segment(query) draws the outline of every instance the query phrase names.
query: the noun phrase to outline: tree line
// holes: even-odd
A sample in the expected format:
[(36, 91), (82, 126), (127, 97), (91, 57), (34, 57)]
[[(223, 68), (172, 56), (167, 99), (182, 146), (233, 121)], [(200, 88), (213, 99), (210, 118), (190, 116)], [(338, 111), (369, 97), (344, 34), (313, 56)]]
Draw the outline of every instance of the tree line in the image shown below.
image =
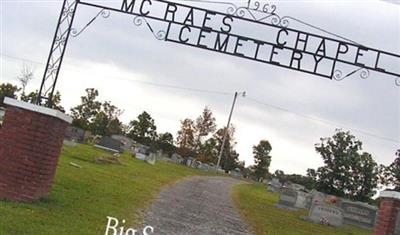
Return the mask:
[[(370, 153), (363, 151), (362, 142), (349, 132), (337, 129), (333, 136), (321, 138), (319, 143), (315, 143), (315, 150), (322, 158), (324, 165), (316, 169), (307, 169), (307, 175), (292, 174), (288, 175), (277, 169), (273, 174), (268, 171), (272, 160), (271, 154), (272, 146), (268, 140), (264, 139), (253, 147), (254, 164), (248, 167), (244, 166), (244, 161), (239, 161), (239, 154), (236, 150), (235, 131), (235, 126), (217, 128), (216, 120), (210, 108), (206, 106), (200, 115), (195, 119), (186, 118), (180, 121), (180, 127), (175, 138), (170, 132), (158, 133), (155, 121), (148, 112), (144, 111), (126, 125), (118, 119), (124, 111), (108, 101), (98, 101), (99, 91), (93, 88), (86, 88), (85, 95), (81, 97), (81, 103), (70, 110), (70, 114), (73, 118), (72, 125), (90, 131), (95, 135), (109, 135), (118, 134), (127, 136), (139, 143), (149, 146), (153, 149), (159, 149), (168, 154), (178, 153), (185, 158), (191, 157), (204, 163), (216, 165), (223, 140), (224, 134), (227, 130), (227, 140), (223, 149), (221, 160), (221, 166), (223, 170), (228, 171), (238, 169), (246, 176), (258, 181), (275, 177), (284, 183), (289, 182), (301, 184), (310, 189), (315, 189), (329, 194), (360, 201), (367, 201), (375, 194), (378, 187), (387, 186), (391, 187), (395, 190), (400, 190), (400, 148), (395, 154), (395, 161), (387, 166), (377, 164)], [(25, 101), (34, 103), (37, 98), (37, 91), (25, 93), (25, 84), (21, 82), (23, 88), (10, 84), (0, 84), (0, 106), (5, 97), (18, 98)], [(61, 94), (57, 91), (53, 98), (55, 108), (65, 112), (64, 108), (60, 105)]]
[(395, 152), (395, 160), (387, 166), (380, 164), (379, 166), (370, 153), (363, 151), (362, 142), (348, 131), (337, 129), (332, 137), (321, 138), (319, 143), (315, 143), (315, 151), (321, 155), (324, 165), (316, 169), (308, 168), (306, 176), (296, 174), (286, 175), (282, 170), (278, 170), (271, 176), (277, 178), (283, 183), (288, 182), (297, 183), (302, 185), (309, 189), (314, 189), (329, 194), (353, 200), (366, 202), (370, 201), (372, 196), (374, 196), (379, 188), (387, 187), (392, 190), (400, 191), (400, 149)]
[[(73, 119), (72, 126), (90, 131), (94, 135), (103, 135), (108, 136), (116, 134), (127, 136), (139, 143), (150, 146), (153, 149), (159, 149), (168, 154), (177, 153), (185, 158), (191, 157), (204, 163), (213, 164), (217, 164), (218, 157), (222, 144), (225, 131), (227, 131), (227, 137), (221, 157), (221, 168), (226, 171), (231, 171), (237, 169), (244, 172), (245, 166), (244, 161), (239, 161), (239, 154), (235, 149), (236, 144), (235, 137), (235, 129), (233, 125), (229, 127), (217, 128), (216, 121), (210, 108), (206, 106), (200, 115), (194, 120), (186, 118), (180, 122), (180, 128), (177, 133), (176, 140), (170, 132), (158, 133), (155, 121), (148, 112), (144, 111), (126, 125), (121, 122), (119, 118), (124, 111), (108, 101), (102, 101), (98, 100), (99, 92), (96, 88), (86, 88), (85, 95), (81, 97), (80, 104), (70, 109), (70, 114)], [(269, 154), (272, 148), (267, 140), (263, 140), (253, 149), (256, 163), (251, 169), (258, 178), (265, 178), (271, 161)], [(5, 97), (18, 98), (27, 102), (35, 103), (38, 95), (37, 91), (25, 95), (25, 87), (27, 83), (21, 82), (23, 89), (9, 83), (0, 85), (0, 105)], [(53, 98), (53, 103), (58, 110), (65, 112), (65, 109), (60, 105), (61, 99), (61, 94), (57, 91)]]

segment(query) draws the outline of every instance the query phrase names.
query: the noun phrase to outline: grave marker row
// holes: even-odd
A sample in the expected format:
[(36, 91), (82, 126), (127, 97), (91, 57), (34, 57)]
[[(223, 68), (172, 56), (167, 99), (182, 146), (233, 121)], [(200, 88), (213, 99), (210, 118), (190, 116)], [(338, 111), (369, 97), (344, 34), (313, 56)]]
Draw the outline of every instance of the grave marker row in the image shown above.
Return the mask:
[(342, 204), (342, 208), (344, 211), (344, 219), (346, 224), (350, 224), (369, 229), (373, 229), (375, 225), (376, 218), (377, 212), (377, 208), (364, 203), (357, 202), (343, 201)]
[(339, 227), (343, 226), (344, 221), (343, 216), (343, 211), (342, 209), (335, 206), (332, 206), (315, 204), (311, 207), (308, 219), (313, 222), (316, 223), (324, 224), (332, 226)]
[(320, 223), (338, 227), (342, 226), (344, 224), (349, 224), (368, 229), (373, 229), (376, 223), (377, 211), (376, 207), (364, 203), (345, 200), (313, 190), (309, 193), (299, 190), (300, 187), (295, 187), (288, 186), (280, 188), (280, 196), (276, 207), (290, 210), (307, 209), (309, 210), (309, 215), (307, 219), (315, 223)]

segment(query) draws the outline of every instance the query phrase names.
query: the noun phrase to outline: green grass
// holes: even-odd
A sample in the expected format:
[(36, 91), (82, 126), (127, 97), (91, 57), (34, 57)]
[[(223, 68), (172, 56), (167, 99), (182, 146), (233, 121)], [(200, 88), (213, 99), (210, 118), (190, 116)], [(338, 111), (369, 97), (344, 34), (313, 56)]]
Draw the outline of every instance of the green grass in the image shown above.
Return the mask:
[(278, 202), (279, 194), (267, 192), (265, 185), (255, 184), (241, 184), (236, 186), (235, 186), (232, 194), (235, 204), (239, 209), (243, 217), (251, 226), (257, 235), (267, 234), (270, 235), (372, 235), (373, 231), (366, 230), (351, 226), (346, 226), (342, 228), (337, 228), (311, 223), (303, 220), (302, 217), (307, 215), (307, 211), (303, 210), (294, 212), (276, 208), (275, 205)]
[[(104, 234), (107, 220), (106, 215), (126, 220), (125, 227), (140, 228), (141, 214), (156, 197), (159, 191), (164, 187), (188, 176), (197, 175), (206, 173), (186, 167), (164, 162), (158, 162), (153, 166), (133, 158), (128, 154), (122, 154), (121, 159), (122, 165), (101, 165), (93, 162), (97, 157), (110, 155), (103, 151), (87, 145), (79, 145), (73, 148), (64, 146), (57, 170), (55, 179), (51, 193), (49, 197), (34, 203), (15, 203), (7, 201), (0, 201), (0, 235), (41, 234), (39, 235), (54, 234)], [(71, 167), (70, 162), (78, 164), (83, 168)]]

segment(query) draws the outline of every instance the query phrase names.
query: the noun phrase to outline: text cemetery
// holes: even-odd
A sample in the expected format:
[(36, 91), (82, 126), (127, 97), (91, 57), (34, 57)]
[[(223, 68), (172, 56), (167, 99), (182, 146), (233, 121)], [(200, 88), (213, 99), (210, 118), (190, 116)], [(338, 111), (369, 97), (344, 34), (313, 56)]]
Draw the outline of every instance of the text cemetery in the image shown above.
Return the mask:
[[(356, 44), (338, 40), (276, 25), (254, 21), (223, 13), (171, 2), (146, 0), (123, 0), (121, 11), (150, 19), (167, 23), (167, 30), (157, 32), (157, 37), (162, 40), (200, 48), (239, 57), (309, 73), (329, 78), (335, 77), (336, 67), (338, 63), (365, 68), (371, 70), (396, 76), (400, 76), (400, 69), (388, 66), (389, 62), (400, 62), (399, 56), (394, 54)], [(239, 30), (243, 31), (242, 23), (246, 23), (247, 36), (242, 36)], [(137, 17), (136, 21), (139, 25), (145, 19)]]

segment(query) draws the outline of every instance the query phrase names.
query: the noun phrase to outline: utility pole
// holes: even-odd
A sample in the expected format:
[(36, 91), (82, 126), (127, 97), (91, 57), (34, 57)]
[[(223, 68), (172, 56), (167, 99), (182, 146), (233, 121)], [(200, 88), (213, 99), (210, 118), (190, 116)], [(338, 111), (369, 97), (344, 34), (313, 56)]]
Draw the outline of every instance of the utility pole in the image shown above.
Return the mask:
[(216, 166), (216, 170), (218, 170), (220, 165), (221, 160), (223, 152), (227, 137), (228, 137), (229, 129), (230, 124), (233, 112), (234, 111), (234, 107), (236, 103), (236, 101), (238, 94), (241, 94), (243, 98), (244, 97), (246, 96), (246, 92), (239, 92), (241, 93), (235, 92), (233, 101), (229, 116), (226, 128), (224, 134), (222, 143), (218, 158), (217, 164)]

